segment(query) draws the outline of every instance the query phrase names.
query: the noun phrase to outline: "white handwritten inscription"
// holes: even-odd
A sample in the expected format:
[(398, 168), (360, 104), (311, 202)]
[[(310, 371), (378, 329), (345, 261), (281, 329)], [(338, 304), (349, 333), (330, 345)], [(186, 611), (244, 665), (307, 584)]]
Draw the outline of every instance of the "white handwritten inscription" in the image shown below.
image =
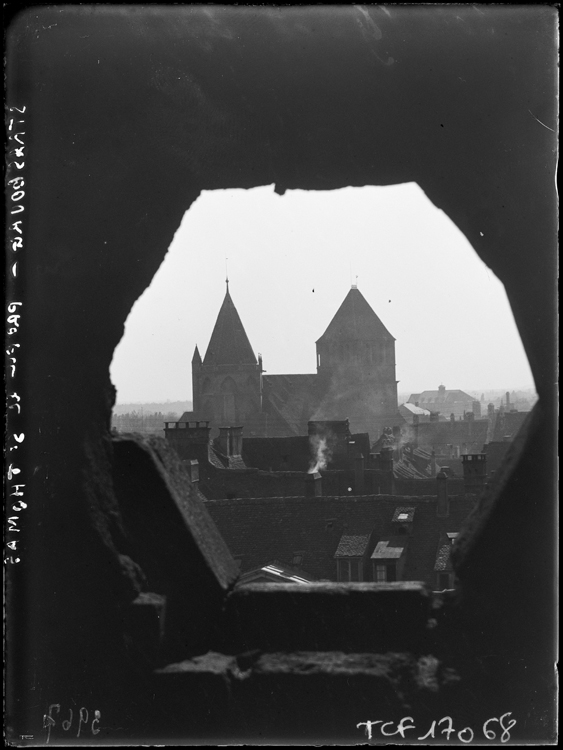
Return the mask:
[[(76, 738), (80, 737), (81, 733), (89, 733), (95, 736), (100, 732), (99, 726), (101, 718), (101, 712), (95, 709), (91, 717), (87, 708), (81, 707), (74, 722), (75, 716), (73, 709), (69, 708), (68, 718), (62, 721), (60, 725), (65, 732), (69, 732), (73, 727), (77, 731)], [(47, 731), (46, 744), (49, 744), (52, 728), (58, 725), (52, 713), (60, 716), (61, 704), (50, 704), (47, 712), (43, 717), (43, 728)]]
[[(386, 722), (380, 720), (361, 722), (356, 725), (358, 729), (365, 727), (365, 731), (369, 741), (374, 737), (374, 731), (379, 730), (382, 737), (392, 737), (398, 735), (403, 739), (411, 739), (417, 741), (425, 740), (431, 738), (436, 740), (436, 735), (444, 735), (448, 742), (451, 735), (455, 734), (460, 741), (466, 744), (471, 743), (475, 737), (475, 733), (471, 727), (455, 730), (452, 717), (448, 716), (444, 717), (438, 721), (434, 720), (426, 733), (415, 738), (412, 734), (407, 737), (406, 732), (410, 730), (417, 731), (413, 717), (405, 716), (397, 723), (394, 731), (394, 722)], [(497, 738), (497, 732), (502, 744), (510, 740), (510, 730), (517, 724), (516, 720), (508, 719), (513, 714), (509, 712), (504, 714), (499, 718), (494, 717), (487, 720), (483, 725), (482, 729), (484, 737), (491, 741)], [(496, 721), (497, 725), (496, 732), (492, 728)]]
[[(19, 274), (19, 258), (24, 246), (24, 234), (26, 203), (26, 122), (24, 116), (27, 112), (27, 106), (17, 107), (8, 107), (8, 119), (7, 123), (8, 139), (7, 163), (8, 211), (8, 246), (14, 254), (8, 263), (9, 273), (6, 286), (8, 300), (6, 322), (6, 331), (7, 335), (5, 352), (8, 366), (6, 376), (8, 391), (7, 422), (7, 449), (11, 458), (23, 457), (12, 453), (20, 448), (25, 438), (24, 433), (19, 430), (17, 423), (22, 412), (21, 398), (14, 389), (21, 344), (17, 340), (20, 330), (24, 302), (13, 299), (18, 296)], [(4, 557), (4, 564), (16, 564), (21, 562), (19, 555), (19, 539), (12, 535), (20, 533), (21, 512), (28, 507), (23, 500), (25, 484), (21, 469), (14, 463), (9, 463), (7, 475), (9, 483), (15, 478), (16, 483), (10, 485), (6, 531), (6, 550)]]

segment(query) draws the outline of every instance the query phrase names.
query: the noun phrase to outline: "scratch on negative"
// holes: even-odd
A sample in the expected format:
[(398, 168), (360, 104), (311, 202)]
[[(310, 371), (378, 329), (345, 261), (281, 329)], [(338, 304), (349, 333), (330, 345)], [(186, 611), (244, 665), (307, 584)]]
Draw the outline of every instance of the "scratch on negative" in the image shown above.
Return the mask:
[(528, 109), (528, 111), (532, 116), (535, 120), (547, 129), (551, 131), (552, 132), (556, 132), (551, 128), (549, 127), (535, 116), (531, 111), (531, 110)]

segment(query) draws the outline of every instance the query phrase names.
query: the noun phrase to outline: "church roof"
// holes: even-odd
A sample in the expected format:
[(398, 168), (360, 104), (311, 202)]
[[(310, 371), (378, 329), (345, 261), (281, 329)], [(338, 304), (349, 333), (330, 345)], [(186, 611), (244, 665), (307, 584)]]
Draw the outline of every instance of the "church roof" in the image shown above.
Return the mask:
[(394, 340), (394, 339), (361, 293), (357, 288), (352, 287), (324, 333), (316, 343), (326, 339), (361, 340), (369, 340), (385, 338)]
[(217, 318), (203, 362), (204, 365), (224, 365), (247, 364), (257, 364), (257, 361), (237, 311), (227, 288), (226, 294)]

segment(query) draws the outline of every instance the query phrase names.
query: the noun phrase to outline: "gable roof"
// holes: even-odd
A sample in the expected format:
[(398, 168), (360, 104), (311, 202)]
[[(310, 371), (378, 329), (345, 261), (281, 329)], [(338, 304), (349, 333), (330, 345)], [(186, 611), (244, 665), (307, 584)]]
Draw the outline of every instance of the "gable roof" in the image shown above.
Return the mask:
[(335, 558), (342, 557), (359, 557), (363, 556), (369, 543), (370, 536), (368, 533), (363, 535), (342, 535), (339, 544), (335, 553)]
[(203, 362), (203, 366), (212, 365), (258, 364), (239, 315), (237, 311), (227, 288), (226, 294), (217, 318)]
[(430, 403), (452, 404), (469, 402), (473, 403), (474, 399), (473, 397), (459, 389), (453, 389), (440, 392), (440, 390), (426, 390), (420, 393), (414, 393), (410, 395), (407, 403), (414, 404), (418, 402), (419, 404)]
[(317, 341), (317, 343), (327, 340), (359, 340), (366, 341), (385, 338), (390, 340), (394, 339), (361, 293), (357, 288), (352, 287), (324, 333)]

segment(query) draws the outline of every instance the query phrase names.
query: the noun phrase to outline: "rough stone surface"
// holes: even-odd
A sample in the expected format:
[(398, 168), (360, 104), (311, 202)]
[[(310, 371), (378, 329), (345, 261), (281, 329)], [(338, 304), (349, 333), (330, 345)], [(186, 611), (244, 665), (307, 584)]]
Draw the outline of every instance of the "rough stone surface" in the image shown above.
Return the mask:
[[(159, 268), (183, 215), (202, 190), (275, 184), (278, 191), (417, 182), (433, 203), (447, 214), (504, 284), (533, 373), (540, 400), (535, 426), (501, 495), (462, 562), (463, 598), (456, 611), (456, 637), (448, 646), (466, 668), (464, 713), (486, 705), (518, 713), (520, 738), (553, 738), (551, 628), (553, 621), (554, 362), (555, 215), (555, 9), (545, 6), (409, 8), (281, 8), (55, 6), (25, 9), (8, 30), (7, 103), (29, 106), (26, 135), (30, 156), (26, 197), (30, 209), (20, 270), (26, 289), (20, 369), (26, 440), (20, 456), (27, 478), (28, 506), (21, 541), (21, 564), (9, 572), (8, 601), (12, 615), (8, 630), (8, 721), (13, 733), (43, 735), (42, 716), (50, 703), (70, 701), (102, 710), (102, 739), (149, 737), (148, 726), (163, 717), (181, 733), (191, 731), (186, 716), (171, 718), (144, 669), (128, 656), (121, 610), (133, 594), (124, 584), (119, 554), (126, 554), (122, 514), (113, 485), (110, 416), (115, 396), (108, 369), (130, 310)], [(501, 665), (519, 663), (519, 672), (488, 668), (499, 653)], [(312, 710), (305, 734), (323, 721)], [(276, 709), (262, 693), (264, 717)]]

